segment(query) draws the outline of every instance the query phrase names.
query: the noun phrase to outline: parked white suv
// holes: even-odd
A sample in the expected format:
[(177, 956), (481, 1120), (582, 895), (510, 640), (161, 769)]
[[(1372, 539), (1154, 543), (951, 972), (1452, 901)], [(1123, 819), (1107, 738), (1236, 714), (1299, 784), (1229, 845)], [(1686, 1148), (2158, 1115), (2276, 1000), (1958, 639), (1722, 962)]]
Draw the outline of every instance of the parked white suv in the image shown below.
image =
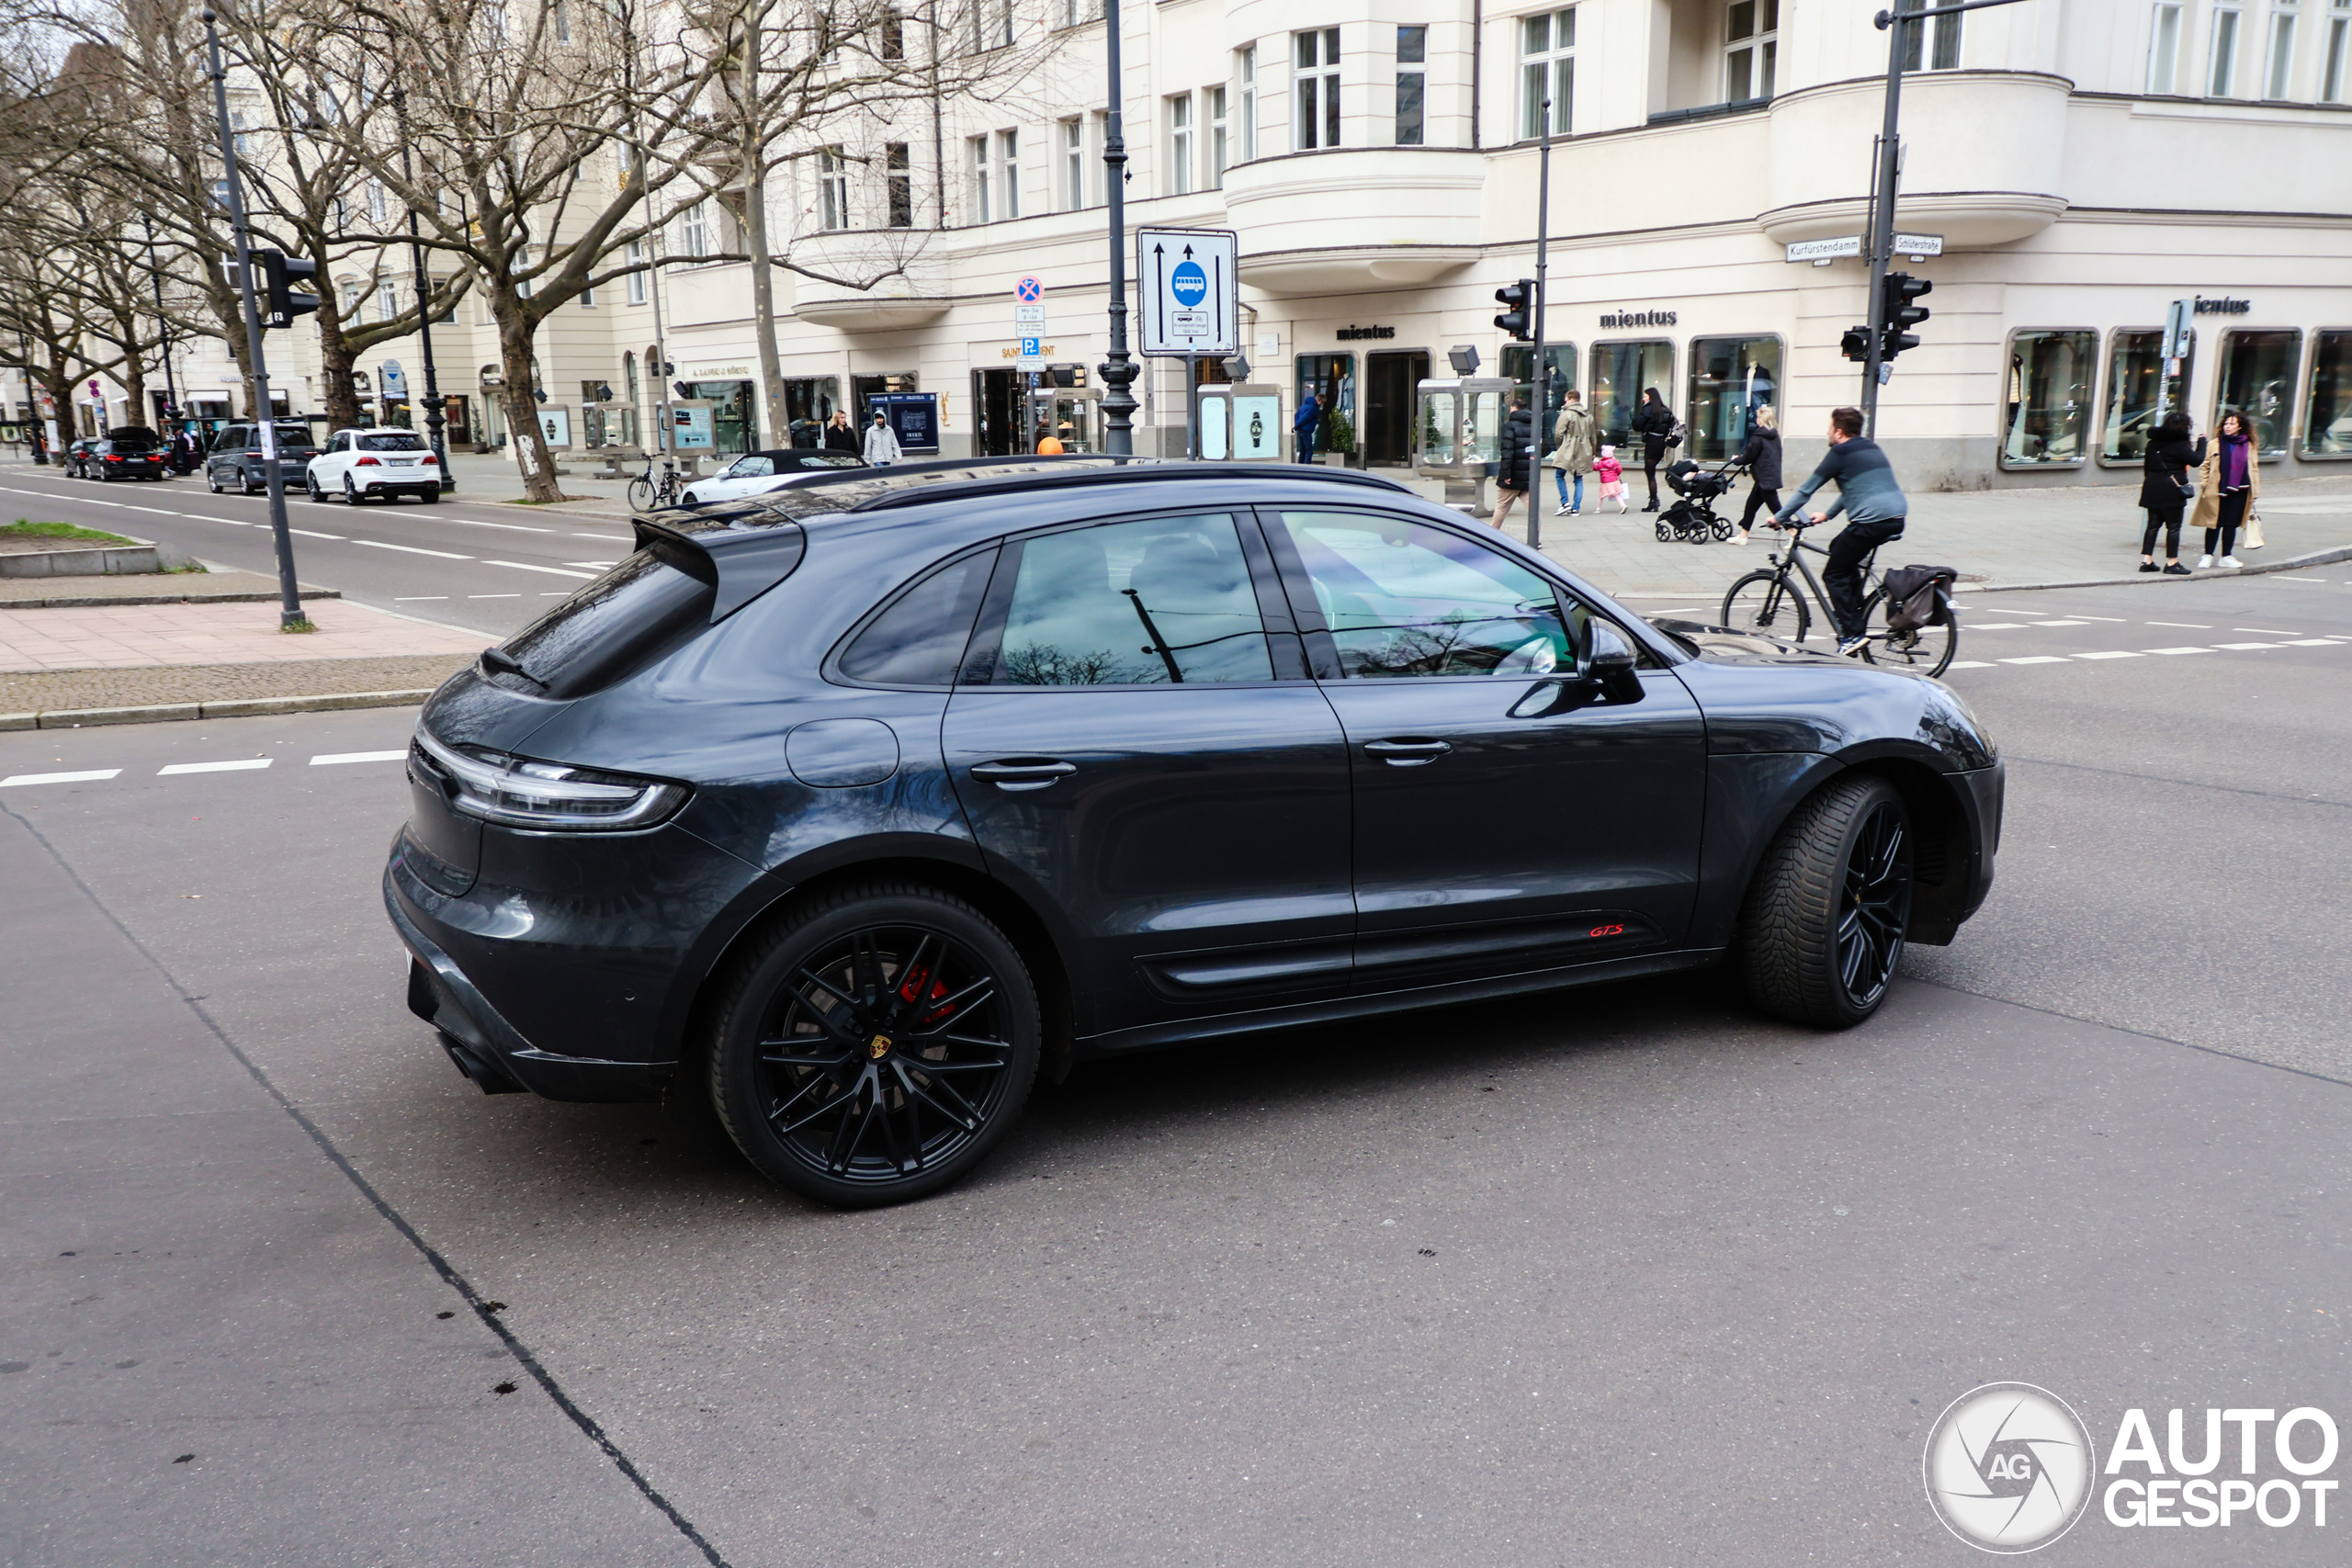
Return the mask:
[(413, 493), (429, 504), (439, 502), (443, 470), (425, 439), (414, 432), (396, 427), (335, 431), (322, 451), (310, 460), (305, 472), (310, 499), (321, 502), (338, 492), (346, 502)]

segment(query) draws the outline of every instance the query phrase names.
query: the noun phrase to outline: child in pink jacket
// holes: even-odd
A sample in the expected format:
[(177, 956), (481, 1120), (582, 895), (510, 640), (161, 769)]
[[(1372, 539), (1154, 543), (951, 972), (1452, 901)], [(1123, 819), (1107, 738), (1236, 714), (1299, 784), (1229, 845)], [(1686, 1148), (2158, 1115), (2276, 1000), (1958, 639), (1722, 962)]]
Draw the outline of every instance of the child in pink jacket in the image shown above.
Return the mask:
[(1629, 511), (1626, 496), (1626, 486), (1623, 477), (1623, 466), (1614, 456), (1615, 446), (1603, 445), (1594, 463), (1594, 472), (1600, 482), (1600, 498), (1604, 501), (1612, 497), (1618, 501), (1620, 513)]

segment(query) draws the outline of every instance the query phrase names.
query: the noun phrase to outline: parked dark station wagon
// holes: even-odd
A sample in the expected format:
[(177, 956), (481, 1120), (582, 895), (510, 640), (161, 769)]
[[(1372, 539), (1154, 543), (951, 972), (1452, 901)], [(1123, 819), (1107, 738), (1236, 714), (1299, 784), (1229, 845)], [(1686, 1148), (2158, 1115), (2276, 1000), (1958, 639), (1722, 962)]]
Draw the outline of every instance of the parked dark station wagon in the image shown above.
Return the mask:
[(682, 1077), (709, 1095), (743, 1154), (772, 1178), (829, 1202), (865, 1205), (921, 1195), (968, 1171), (1014, 1121), (1036, 1073), (1130, 1050), (1733, 962), (1765, 1011), (1818, 1027), (1854, 1025), (1880, 1006), (1905, 942), (1948, 943), (1986, 895), (1997, 842), (2004, 771), (1962, 701), (1939, 682), (1684, 623), (1648, 624), (1541, 555), (1385, 480), (1340, 470), (1067, 459), (905, 465), (639, 521), (632, 557), (447, 683), (425, 706), (408, 761), (413, 805), (384, 874), (388, 908), (413, 956), (409, 1003), (480, 1087), (575, 1100), (645, 1099)]

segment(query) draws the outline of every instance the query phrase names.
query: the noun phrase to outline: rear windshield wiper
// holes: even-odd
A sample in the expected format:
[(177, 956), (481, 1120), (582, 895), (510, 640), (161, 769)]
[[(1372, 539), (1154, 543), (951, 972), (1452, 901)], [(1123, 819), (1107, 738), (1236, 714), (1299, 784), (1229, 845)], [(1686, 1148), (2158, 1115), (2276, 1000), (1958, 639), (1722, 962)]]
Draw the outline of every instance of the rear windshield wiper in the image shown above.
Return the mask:
[(550, 690), (549, 682), (530, 671), (518, 660), (500, 648), (494, 646), (484, 649), (479, 658), (485, 670), (492, 672), (510, 673), (527, 681), (544, 690)]

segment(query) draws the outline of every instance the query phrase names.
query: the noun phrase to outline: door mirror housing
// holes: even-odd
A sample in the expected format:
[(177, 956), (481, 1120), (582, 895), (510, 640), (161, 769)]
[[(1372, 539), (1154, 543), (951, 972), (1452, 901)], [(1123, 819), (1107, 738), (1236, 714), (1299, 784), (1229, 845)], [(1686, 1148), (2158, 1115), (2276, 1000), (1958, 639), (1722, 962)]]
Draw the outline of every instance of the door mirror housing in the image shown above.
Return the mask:
[(1580, 708), (1601, 699), (1619, 705), (1640, 702), (1645, 694), (1637, 675), (1638, 658), (1633, 645), (1610, 623), (1594, 618), (1586, 620), (1575, 671), (1544, 677), (1510, 710), (1514, 717), (1539, 717)]

